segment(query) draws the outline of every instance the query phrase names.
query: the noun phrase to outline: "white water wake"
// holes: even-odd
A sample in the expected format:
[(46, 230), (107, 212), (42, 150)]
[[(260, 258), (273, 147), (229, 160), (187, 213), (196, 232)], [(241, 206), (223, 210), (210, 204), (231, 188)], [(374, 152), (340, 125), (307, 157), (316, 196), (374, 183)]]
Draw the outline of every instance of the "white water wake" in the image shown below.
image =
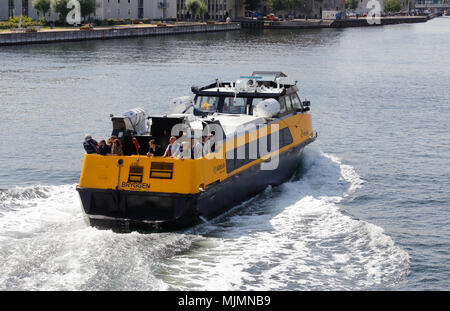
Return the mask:
[(79, 200), (74, 185), (26, 187), (0, 191), (0, 290), (81, 290), (85, 289), (114, 290), (143, 290), (196, 289), (200, 290), (259, 289), (360, 289), (371, 288), (380, 284), (392, 284), (404, 278), (409, 270), (409, 255), (392, 241), (381, 228), (343, 213), (339, 204), (364, 184), (352, 167), (341, 163), (337, 158), (309, 149), (305, 152), (299, 180), (289, 182), (279, 187), (271, 188), (216, 220), (181, 233), (139, 234), (121, 234), (89, 228), (84, 223)]
[(276, 189), (267, 189), (264, 194), (242, 206), (224, 222), (216, 222), (204, 229), (208, 238), (202, 246), (185, 255), (176, 258), (166, 266), (168, 273), (179, 275), (180, 281), (173, 284), (182, 284), (189, 279), (189, 286), (179, 286), (180, 289), (240, 290), (359, 289), (369, 288), (381, 284), (392, 284), (405, 277), (409, 270), (409, 254), (396, 246), (391, 238), (383, 233), (383, 229), (367, 222), (355, 219), (343, 213), (337, 204), (362, 186), (363, 182), (352, 167), (341, 163), (337, 158), (310, 149), (304, 154), (303, 173), (298, 181), (289, 182)]

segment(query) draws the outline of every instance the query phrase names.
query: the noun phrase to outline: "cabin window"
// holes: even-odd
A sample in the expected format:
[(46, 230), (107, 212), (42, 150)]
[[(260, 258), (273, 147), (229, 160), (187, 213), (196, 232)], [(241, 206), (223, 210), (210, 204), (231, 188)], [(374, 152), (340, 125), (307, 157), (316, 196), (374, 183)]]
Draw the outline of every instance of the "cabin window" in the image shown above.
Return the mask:
[(282, 114), (286, 112), (286, 104), (285, 97), (281, 97), (279, 98), (280, 108), (280, 114)]
[[(240, 146), (234, 149), (230, 150), (226, 152), (226, 165), (227, 173), (230, 173), (235, 170), (243, 166), (256, 160), (254, 156), (256, 152), (256, 159), (261, 157), (259, 142), (256, 146), (250, 146), (249, 143)], [(279, 149), (284, 147), (293, 143), (293, 139), (289, 127), (285, 127), (272, 135), (278, 135), (279, 143)], [(267, 140), (267, 152), (272, 152), (271, 140), (272, 140), (271, 134), (261, 138), (262, 139)], [(246, 154), (244, 159), (238, 159), (238, 154), (242, 155)], [(253, 148), (256, 147), (256, 150), (250, 150), (250, 148)]]
[(226, 164), (227, 174), (259, 158), (259, 150), (254, 150), (250, 151), (250, 147), (249, 142), (245, 144), (240, 146), (234, 149), (227, 151), (226, 156)]
[(238, 98), (230, 97), (226, 97), (224, 101), (224, 103), (223, 108), (221, 112), (225, 113), (236, 114), (244, 114), (245, 112), (245, 108), (247, 100), (244, 98), (236, 97)]
[(286, 107), (287, 111), (292, 111), (293, 109), (292, 110), (291, 98), (288, 96), (285, 97)]
[(227, 173), (230, 173), (235, 170), (235, 157), (236, 149), (232, 149), (226, 152), (226, 167)]
[(196, 108), (197, 108), (202, 111), (210, 112), (214, 112), (216, 111), (219, 104), (219, 99), (221, 98), (214, 96), (198, 96), (196, 102)]
[(291, 95), (291, 99), (292, 105), (294, 109), (301, 109), (301, 104), (300, 99), (299, 99), (297, 94), (293, 94), (295, 95)]
[(279, 131), (280, 135), (279, 137), (280, 141), (280, 148), (284, 147), (288, 145), (292, 144), (293, 140), (289, 127), (286, 127)]

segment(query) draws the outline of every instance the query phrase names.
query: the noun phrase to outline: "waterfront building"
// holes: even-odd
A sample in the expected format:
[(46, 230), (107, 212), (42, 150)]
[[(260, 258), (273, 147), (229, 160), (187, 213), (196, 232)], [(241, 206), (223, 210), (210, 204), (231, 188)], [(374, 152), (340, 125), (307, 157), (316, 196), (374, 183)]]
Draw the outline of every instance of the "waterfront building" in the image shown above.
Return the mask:
[(309, 0), (311, 1), (306, 1), (310, 3), (309, 9), (310, 8), (307, 13), (308, 14), (308, 18), (321, 19), (322, 17), (322, 12), (325, 11), (345, 11), (345, 0)]
[[(267, 15), (270, 13), (275, 13), (279, 16), (284, 17), (304, 18), (306, 17), (310, 19), (321, 19), (323, 11), (345, 11), (345, 0), (305, 0), (296, 10), (288, 11), (272, 12), (267, 0), (263, 0), (261, 4), (260, 8), (257, 12), (263, 15)], [(358, 7), (355, 11), (355, 13), (360, 14), (367, 13), (373, 9), (372, 5), (367, 8), (367, 3), (372, 0), (358, 0)], [(414, 9), (416, 0), (399, 0), (403, 12), (409, 12)], [(384, 12), (384, 6), (385, 0), (377, 0), (380, 4), (380, 8), (381, 12)]]
[[(8, 20), (9, 17), (18, 16), (22, 15), (30, 17), (35, 20), (37, 20), (43, 17), (42, 13), (37, 11), (32, 5), (32, 0), (0, 0), (0, 20)], [(47, 20), (53, 21), (58, 19), (58, 15), (50, 11), (46, 15)]]
[(300, 18), (321, 19), (323, 11), (341, 11), (345, 10), (345, 0), (306, 0), (301, 3), (299, 7), (290, 11), (283, 11), (275, 12), (271, 9), (269, 4), (267, 0), (261, 2), (260, 9), (256, 11), (264, 16), (274, 12), (277, 16), (284, 17)]
[[(177, 0), (96, 0), (96, 10), (93, 17), (100, 20), (113, 19), (141, 19), (145, 18), (152, 19), (175, 19), (177, 15), (176, 6)], [(42, 17), (42, 14), (32, 7), (32, 0), (0, 0), (0, 20), (7, 20), (13, 16), (26, 15), (36, 20)], [(59, 16), (50, 10), (46, 17), (50, 21), (58, 20)]]
[(151, 20), (156, 19), (175, 19), (177, 15), (176, 4), (176, 0), (97, 0), (96, 19), (102, 20), (111, 19), (118, 19), (116, 20), (125, 19), (142, 19), (146, 18)]
[[(227, 17), (234, 18), (244, 17), (245, 11), (244, 0), (203, 0), (207, 7), (208, 11), (206, 15), (205, 14), (205, 19), (222, 20), (226, 19)], [(189, 19), (193, 18), (188, 10), (187, 11), (186, 4), (187, 0), (176, 0), (177, 14), (177, 19)]]

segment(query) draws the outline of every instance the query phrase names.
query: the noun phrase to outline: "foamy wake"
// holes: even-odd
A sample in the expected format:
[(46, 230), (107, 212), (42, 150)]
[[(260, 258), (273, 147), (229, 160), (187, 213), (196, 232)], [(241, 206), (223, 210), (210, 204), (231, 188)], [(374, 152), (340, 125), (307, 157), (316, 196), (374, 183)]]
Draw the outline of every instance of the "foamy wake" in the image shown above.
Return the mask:
[(110, 231), (101, 231), (85, 226), (75, 185), (27, 187), (0, 191), (0, 290), (19, 289), (35, 290), (126, 289), (130, 290), (203, 289), (209, 290), (248, 289), (357, 289), (372, 288), (378, 284), (389, 285), (403, 279), (409, 270), (409, 256), (386, 235), (381, 228), (342, 213), (339, 204), (364, 184), (352, 166), (344, 165), (335, 157), (308, 148), (305, 153), (299, 179), (275, 188), (268, 188), (264, 193), (234, 209), (219, 219), (181, 233), (141, 234), (116, 234)]
[[(404, 278), (409, 270), (409, 256), (405, 251), (396, 246), (391, 238), (383, 233), (383, 229), (367, 222), (355, 219), (342, 213), (338, 205), (344, 198), (362, 186), (363, 182), (352, 167), (341, 163), (337, 158), (309, 149), (304, 155), (303, 172), (300, 180), (287, 183), (278, 188), (268, 190), (258, 198), (246, 204), (228, 218), (225, 224), (220, 222), (214, 223), (204, 230), (209, 233), (208, 245), (193, 252), (179, 257), (175, 268), (181, 279), (185, 279), (190, 281), (188, 286), (179, 286), (180, 289), (242, 290), (363, 289), (382, 284), (388, 286)], [(172, 272), (172, 265), (168, 265), (167, 269)]]
[(154, 271), (155, 261), (172, 256), (178, 251), (189, 248), (193, 240), (198, 239), (169, 233), (145, 235), (136, 233), (126, 234), (116, 234), (111, 231), (102, 231), (86, 226), (83, 219), (79, 198), (74, 185), (64, 185), (62, 186), (37, 186), (12, 189), (0, 192), (0, 290), (81, 290), (85, 289), (106, 290), (168, 289), (168, 285), (156, 277)]

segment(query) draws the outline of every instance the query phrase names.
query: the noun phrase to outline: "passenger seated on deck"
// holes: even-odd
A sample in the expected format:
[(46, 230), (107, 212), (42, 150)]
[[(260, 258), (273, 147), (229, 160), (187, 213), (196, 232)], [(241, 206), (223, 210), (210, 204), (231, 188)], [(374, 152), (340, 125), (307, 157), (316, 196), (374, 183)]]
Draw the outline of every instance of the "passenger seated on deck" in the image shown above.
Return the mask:
[(86, 152), (86, 153), (91, 154), (96, 154), (98, 150), (98, 145), (97, 141), (94, 140), (91, 135), (86, 135), (85, 138), (83, 145)]
[(151, 139), (149, 142), (149, 150), (147, 154), (147, 156), (151, 157), (158, 156), (162, 156), (163, 154), (163, 152), (161, 146), (155, 144), (155, 139)]
[(191, 138), (191, 149), (192, 147), (191, 154), (191, 158), (194, 159), (198, 159), (202, 157), (203, 147), (202, 143), (197, 139)]
[(179, 158), (182, 160), (185, 159), (190, 159), (192, 154), (191, 147), (190, 143), (187, 141), (183, 141), (180, 146), (179, 151), (174, 157)]
[(115, 139), (112, 145), (111, 155), (118, 156), (116, 155), (122, 156), (123, 154), (121, 141), (119, 139)]
[(119, 139), (115, 136), (113, 135), (108, 139), (107, 143), (109, 146), (111, 150), (112, 148), (112, 147), (114, 140)]
[(169, 140), (169, 144), (166, 149), (165, 154), (164, 152), (163, 158), (168, 157), (175, 157), (180, 151), (180, 146), (176, 143), (176, 138), (175, 136), (171, 136)]
[(110, 153), (111, 153), (111, 147), (108, 145), (107, 145), (105, 140), (101, 140), (99, 143), (98, 148), (98, 154), (102, 155), (106, 155)]
[(203, 152), (205, 155), (212, 152), (215, 152), (215, 138), (213, 133), (210, 133), (205, 139), (204, 141)]

